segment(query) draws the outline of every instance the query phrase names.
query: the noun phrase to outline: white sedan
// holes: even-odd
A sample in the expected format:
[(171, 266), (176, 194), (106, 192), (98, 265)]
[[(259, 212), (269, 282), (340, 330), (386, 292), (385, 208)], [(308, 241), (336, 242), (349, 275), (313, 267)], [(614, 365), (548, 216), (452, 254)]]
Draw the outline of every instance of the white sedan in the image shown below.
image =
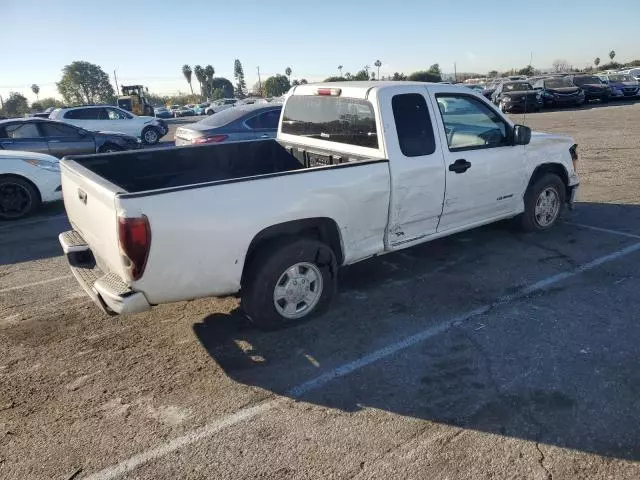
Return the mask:
[(47, 154), (19, 151), (0, 151), (0, 220), (14, 220), (28, 215), (36, 211), (42, 203), (57, 201), (62, 199), (62, 192), (58, 159)]

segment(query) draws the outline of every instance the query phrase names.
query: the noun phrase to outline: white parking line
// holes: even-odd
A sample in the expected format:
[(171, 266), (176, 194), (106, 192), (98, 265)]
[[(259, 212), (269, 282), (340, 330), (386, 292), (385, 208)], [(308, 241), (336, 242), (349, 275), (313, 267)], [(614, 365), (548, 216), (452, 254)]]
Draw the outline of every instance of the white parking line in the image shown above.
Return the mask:
[(5, 224), (0, 225), (0, 230), (19, 227), (25, 225), (29, 225), (33, 224), (42, 223), (59, 220), (67, 217), (66, 213), (54, 216), (37, 219), (30, 220), (18, 222), (13, 222)]
[(582, 228), (588, 229), (605, 233), (608, 233), (616, 235), (623, 236), (636, 239), (640, 239), (640, 235), (637, 235), (629, 233), (616, 230), (609, 229), (582, 224), (579, 223), (567, 222), (567, 224), (575, 226)]
[[(494, 302), (470, 311), (440, 323), (392, 344), (388, 345), (365, 356), (337, 367), (308, 381), (291, 388), (287, 393), (291, 397), (298, 398), (325, 385), (331, 381), (363, 368), (371, 364), (445, 332), (455, 326), (464, 324), (498, 306), (514, 301), (595, 268), (605, 263), (613, 261), (640, 250), (640, 241), (622, 249), (595, 259), (573, 270), (550, 276), (531, 285), (514, 294), (501, 297)], [(285, 402), (286, 398), (281, 397), (276, 399), (243, 409), (231, 415), (221, 418), (167, 442), (158, 447), (147, 450), (120, 463), (88, 476), (86, 480), (110, 480), (120, 477), (149, 462), (163, 457), (182, 448), (209, 438), (223, 429), (255, 417), (272, 409)]]
[(67, 279), (72, 277), (72, 275), (66, 275), (49, 279), (30, 283), (22, 285), (0, 289), (0, 293), (4, 293), (12, 291), (20, 290), (22, 289), (46, 284)]

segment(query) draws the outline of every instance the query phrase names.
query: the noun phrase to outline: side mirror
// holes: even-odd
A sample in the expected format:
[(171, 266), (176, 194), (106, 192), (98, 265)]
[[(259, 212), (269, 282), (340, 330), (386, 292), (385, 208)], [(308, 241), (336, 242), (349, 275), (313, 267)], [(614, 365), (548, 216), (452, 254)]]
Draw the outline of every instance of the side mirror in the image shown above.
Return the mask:
[(529, 127), (522, 125), (515, 125), (513, 132), (513, 140), (514, 145), (526, 145), (530, 143), (532, 131)]

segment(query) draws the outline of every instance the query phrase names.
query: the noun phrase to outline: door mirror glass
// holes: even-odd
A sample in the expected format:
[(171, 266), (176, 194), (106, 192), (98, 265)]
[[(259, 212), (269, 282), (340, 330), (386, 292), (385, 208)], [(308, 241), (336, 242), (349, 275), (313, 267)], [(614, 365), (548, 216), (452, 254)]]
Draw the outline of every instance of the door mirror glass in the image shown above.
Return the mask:
[(530, 143), (532, 130), (528, 127), (523, 125), (515, 125), (513, 133), (514, 139), (514, 145), (526, 145)]

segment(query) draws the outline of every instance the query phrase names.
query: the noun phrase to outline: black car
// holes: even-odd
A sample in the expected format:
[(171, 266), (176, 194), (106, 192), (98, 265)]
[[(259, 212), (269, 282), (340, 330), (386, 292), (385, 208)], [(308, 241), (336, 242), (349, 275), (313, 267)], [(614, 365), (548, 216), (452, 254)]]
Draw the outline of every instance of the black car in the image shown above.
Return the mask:
[(498, 86), (492, 96), (493, 103), (499, 107), (501, 111), (506, 112), (517, 110), (527, 111), (530, 110), (539, 111), (543, 104), (540, 93), (535, 91), (531, 85), (526, 81), (505, 81)]
[(585, 102), (597, 99), (603, 102), (608, 102), (612, 92), (612, 88), (607, 85), (598, 77), (594, 75), (576, 75), (572, 77), (573, 83), (584, 91), (585, 95)]
[(482, 91), (482, 95), (489, 100), (492, 100), (492, 97), (494, 93), (498, 86), (502, 83), (503, 79), (498, 79), (500, 80), (495, 80), (487, 83), (484, 90)]
[(564, 76), (558, 76), (554, 77), (548, 77), (537, 80), (533, 85), (534, 90), (540, 93), (545, 107), (553, 107), (570, 105), (571, 106), (577, 106), (582, 105), (585, 101), (585, 95), (583, 90), (572, 82), (571, 78)]
[(0, 149), (28, 151), (48, 154), (61, 158), (66, 155), (74, 155), (113, 152), (141, 148), (141, 143), (137, 138), (124, 134), (108, 132), (91, 132), (75, 126), (56, 121), (33, 117), (31, 118), (0, 120)]

